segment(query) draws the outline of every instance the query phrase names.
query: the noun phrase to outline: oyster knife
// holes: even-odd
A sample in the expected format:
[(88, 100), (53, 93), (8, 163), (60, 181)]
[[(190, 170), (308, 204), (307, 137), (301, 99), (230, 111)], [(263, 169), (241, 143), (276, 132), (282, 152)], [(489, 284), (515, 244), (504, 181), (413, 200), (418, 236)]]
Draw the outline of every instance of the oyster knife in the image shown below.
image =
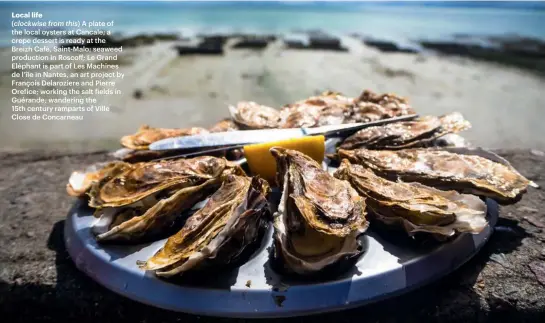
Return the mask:
[(364, 128), (398, 122), (411, 120), (419, 116), (414, 114), (405, 116), (391, 118), (365, 123), (356, 123), (324, 126), (311, 128), (272, 129), (258, 130), (253, 130), (233, 131), (190, 136), (176, 137), (164, 139), (153, 143), (149, 146), (149, 150), (181, 150), (179, 151), (202, 149), (211, 149), (260, 143), (297, 138), (306, 136), (317, 135), (323, 135), (327, 138), (332, 137), (344, 137)]

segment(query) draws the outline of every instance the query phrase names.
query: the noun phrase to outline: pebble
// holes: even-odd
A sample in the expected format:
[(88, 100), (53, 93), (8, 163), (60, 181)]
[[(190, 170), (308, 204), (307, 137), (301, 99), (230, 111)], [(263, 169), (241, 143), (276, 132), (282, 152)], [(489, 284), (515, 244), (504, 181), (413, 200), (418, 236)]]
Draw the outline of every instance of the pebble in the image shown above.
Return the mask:
[(542, 157), (545, 156), (545, 152), (535, 149), (531, 149), (531, 153), (534, 155)]
[(30, 231), (26, 233), (26, 235), (28, 238), (32, 238), (35, 237), (35, 233), (31, 231)]
[(544, 223), (535, 217), (533, 216), (524, 216), (523, 219), (534, 226), (540, 228), (545, 228), (545, 223)]

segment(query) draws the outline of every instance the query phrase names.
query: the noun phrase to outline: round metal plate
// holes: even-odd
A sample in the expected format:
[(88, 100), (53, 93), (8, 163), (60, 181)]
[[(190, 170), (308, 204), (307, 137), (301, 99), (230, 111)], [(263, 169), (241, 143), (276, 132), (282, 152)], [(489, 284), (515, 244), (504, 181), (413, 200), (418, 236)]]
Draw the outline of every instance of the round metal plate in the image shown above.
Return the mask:
[(409, 239), (400, 241), (400, 237), (375, 231), (371, 227), (363, 238), (367, 250), (351, 270), (339, 276), (317, 281), (300, 281), (278, 275), (270, 266), (268, 249), (272, 241), (271, 229), (263, 239), (262, 246), (246, 263), (234, 269), (204, 277), (202, 282), (188, 281), (175, 283), (156, 278), (152, 273), (142, 271), (136, 264), (137, 260), (146, 260), (163, 246), (166, 239), (151, 243), (132, 246), (124, 245), (98, 245), (91, 233), (90, 228), (95, 219), (83, 199), (75, 204), (67, 218), (64, 235), (67, 249), (78, 268), (108, 289), (134, 300), (161, 308), (190, 313), (229, 317), (277, 317), (303, 315), (349, 308), (392, 297), (427, 284), (453, 271), (475, 255), (489, 238), (498, 216), (497, 203), (487, 199), (489, 226), (479, 235), (462, 234), (448, 243), (430, 246), (412, 245)]

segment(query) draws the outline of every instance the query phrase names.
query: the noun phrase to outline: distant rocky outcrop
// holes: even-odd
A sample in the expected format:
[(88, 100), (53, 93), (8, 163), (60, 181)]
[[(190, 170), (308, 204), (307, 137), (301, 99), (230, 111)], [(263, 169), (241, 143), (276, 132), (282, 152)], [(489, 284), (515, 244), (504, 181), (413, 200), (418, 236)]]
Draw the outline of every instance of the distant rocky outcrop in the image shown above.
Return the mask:
[(391, 40), (372, 37), (358, 33), (351, 33), (350, 36), (359, 40), (369, 47), (375, 48), (382, 52), (390, 53), (394, 53), (398, 52), (403, 53), (418, 53), (422, 50), (417, 45), (410, 43), (401, 43)]
[(240, 38), (231, 48), (238, 49), (262, 49), (266, 48), (269, 43), (276, 40), (276, 35), (247, 35)]
[(483, 37), (479, 36), (463, 35), (455, 35), (449, 40), (421, 40), (420, 43), (424, 48), (449, 55), (454, 55), (468, 57), (510, 65), (531, 70), (540, 74), (545, 74), (545, 41), (543, 40), (513, 35)]
[(182, 56), (189, 55), (223, 55), (224, 51), (224, 46), (230, 36), (226, 35), (214, 34), (216, 35), (204, 35), (190, 41), (187, 41), (174, 46), (174, 47), (178, 52), (178, 54)]
[(348, 49), (342, 45), (341, 39), (335, 36), (325, 33), (321, 31), (310, 31), (303, 33), (298, 33), (292, 34), (285, 36), (283, 40), (286, 48), (293, 49), (327, 50), (340, 51), (348, 51)]
[(175, 41), (180, 39), (180, 36), (176, 33), (157, 33), (153, 34), (139, 34), (131, 36), (112, 35), (94, 36), (75, 36), (69, 38), (81, 38), (85, 40), (89, 39), (100, 38), (106, 41), (102, 43), (88, 42), (86, 40), (84, 44), (66, 44), (61, 47), (77, 47), (96, 48), (119, 47), (123, 46), (126, 47), (136, 47), (144, 45), (151, 45), (158, 41)]
[(382, 52), (386, 52), (391, 53), (391, 52), (412, 53), (417, 53), (420, 51), (415, 47), (411, 47), (404, 45), (398, 44), (392, 41), (384, 40), (370, 38), (366, 38), (362, 40), (364, 44), (370, 47), (376, 48)]

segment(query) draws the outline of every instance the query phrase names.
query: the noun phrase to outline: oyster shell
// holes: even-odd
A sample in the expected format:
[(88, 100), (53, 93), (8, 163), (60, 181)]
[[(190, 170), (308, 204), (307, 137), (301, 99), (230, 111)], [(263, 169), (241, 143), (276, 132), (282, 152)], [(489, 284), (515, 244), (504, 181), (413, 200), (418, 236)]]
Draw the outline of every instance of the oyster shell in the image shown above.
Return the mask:
[(234, 131), (239, 130), (239, 128), (235, 122), (233, 120), (229, 119), (224, 119), (222, 120), (211, 127), (210, 126), (209, 132), (213, 133), (216, 132), (221, 132)]
[(511, 204), (517, 202), (526, 191), (530, 181), (521, 175), (511, 165), (501, 163), (473, 154), (462, 154), (440, 149), (409, 149), (393, 151), (389, 150), (369, 150), (365, 149), (349, 150), (340, 149), (338, 153), (340, 158), (347, 158), (353, 163), (363, 165), (371, 169), (380, 176), (392, 179), (398, 178), (404, 181), (416, 182), (442, 189), (453, 189), (463, 193), (467, 193), (489, 197), (502, 204)]
[(368, 122), (405, 115), (414, 114), (415, 112), (406, 99), (389, 93), (385, 94), (377, 94), (369, 90), (364, 90), (360, 96), (354, 100), (354, 104), (350, 114), (347, 119), (346, 123)]
[(95, 212), (95, 216), (100, 218), (92, 225), (92, 232), (95, 234), (98, 241), (127, 241), (133, 243), (139, 242), (143, 240), (155, 237), (162, 236), (170, 231), (175, 224), (180, 213), (189, 209), (195, 204), (211, 194), (219, 185), (221, 181), (218, 179), (213, 179), (196, 186), (185, 187), (178, 190), (169, 197), (158, 200), (152, 195), (130, 205), (122, 207), (108, 207), (99, 209)]
[(450, 133), (456, 133), (470, 128), (469, 122), (465, 120), (460, 113), (454, 112), (440, 117), (430, 116), (421, 117), (413, 121), (399, 122), (389, 124), (382, 126), (371, 127), (360, 130), (345, 140), (340, 147), (343, 149), (355, 149), (359, 148), (376, 149), (397, 149), (413, 147), (424, 147), (428, 145), (438, 138)]
[(250, 101), (244, 101), (238, 103), (236, 107), (232, 106), (228, 106), (233, 120), (241, 130), (252, 129), (257, 129), (278, 128), (280, 121), (280, 115), (279, 111), (273, 108), (255, 103)]
[(288, 105), (281, 109), (280, 114), (282, 119), (281, 124), (281, 128), (315, 127), (320, 126), (341, 124), (345, 122), (345, 116), (350, 110), (354, 102), (352, 98), (345, 97), (338, 92), (327, 91), (318, 96), (314, 96)]
[(389, 118), (404, 115), (415, 114), (414, 110), (409, 104), (408, 100), (391, 93), (377, 94), (369, 90), (364, 90), (360, 96), (356, 100), (357, 104), (373, 103), (377, 104), (385, 109), (386, 113), (385, 118)]
[(107, 175), (93, 187), (90, 194), (91, 198), (89, 206), (100, 208), (95, 212), (95, 216), (99, 218), (91, 229), (99, 241), (119, 241), (124, 240), (134, 242), (161, 234), (174, 225), (179, 213), (190, 208), (215, 190), (229, 174), (245, 174), (238, 166), (219, 158), (207, 156), (198, 158), (135, 164), (128, 168), (119, 167), (113, 167)]
[(188, 159), (167, 160), (156, 162), (141, 163), (129, 167), (124, 163), (112, 168), (108, 174), (91, 188), (89, 207), (118, 207), (131, 204), (151, 195), (167, 190), (176, 190), (187, 187), (196, 186), (210, 180), (216, 180), (229, 173), (240, 174), (244, 173), (240, 167), (221, 158), (205, 156)]
[(339, 180), (333, 177), (316, 162), (309, 157), (296, 151), (275, 147), (270, 150), (277, 162), (277, 181), (282, 190), (282, 197), (274, 221), (275, 232), (274, 236), (275, 258), (282, 260), (287, 271), (299, 274), (307, 274), (319, 272), (329, 266), (346, 259), (355, 257), (361, 254), (362, 249), (357, 239), (367, 228), (368, 223), (365, 217), (365, 199), (359, 196), (347, 181)]
[[(74, 171), (69, 178), (68, 182), (66, 186), (67, 193), (71, 196), (78, 197), (83, 197), (89, 191), (93, 184), (97, 183), (99, 181), (113, 168), (121, 164), (123, 162), (104, 162), (102, 163), (98, 163), (91, 165), (84, 170)], [(124, 167), (131, 167), (128, 165), (124, 165)]]
[(337, 178), (348, 181), (360, 194), (365, 197), (370, 216), (388, 225), (402, 226), (411, 236), (420, 231), (430, 233), (437, 237), (442, 238), (453, 236), (457, 232), (464, 232), (479, 233), (486, 227), (486, 204), (479, 198), (473, 195), (461, 194), (454, 191), (443, 191), (416, 183), (393, 182), (375, 175), (372, 171), (360, 165), (352, 165), (345, 158), (334, 175)]
[(220, 189), (212, 195), (204, 207), (189, 218), (181, 230), (167, 240), (165, 246), (146, 262), (139, 264), (142, 269), (154, 271), (157, 276), (171, 276), (202, 267), (209, 261), (218, 264), (225, 264), (235, 261), (245, 248), (258, 239), (260, 231), (267, 226), (270, 216), (270, 212), (267, 200), (270, 189), (267, 182), (257, 177), (252, 178), (241, 176), (229, 176)]
[(182, 136), (187, 136), (207, 133), (208, 131), (205, 129), (196, 127), (184, 129), (153, 128), (146, 125), (142, 125), (135, 134), (131, 135), (123, 136), (121, 139), (121, 143), (124, 147), (136, 150), (147, 150), (150, 144), (157, 141), (167, 138)]
[(180, 154), (180, 152), (176, 150), (141, 150), (137, 150), (126, 148), (121, 148), (109, 154), (116, 159), (129, 163), (135, 163), (146, 162), (163, 159), (176, 156)]

